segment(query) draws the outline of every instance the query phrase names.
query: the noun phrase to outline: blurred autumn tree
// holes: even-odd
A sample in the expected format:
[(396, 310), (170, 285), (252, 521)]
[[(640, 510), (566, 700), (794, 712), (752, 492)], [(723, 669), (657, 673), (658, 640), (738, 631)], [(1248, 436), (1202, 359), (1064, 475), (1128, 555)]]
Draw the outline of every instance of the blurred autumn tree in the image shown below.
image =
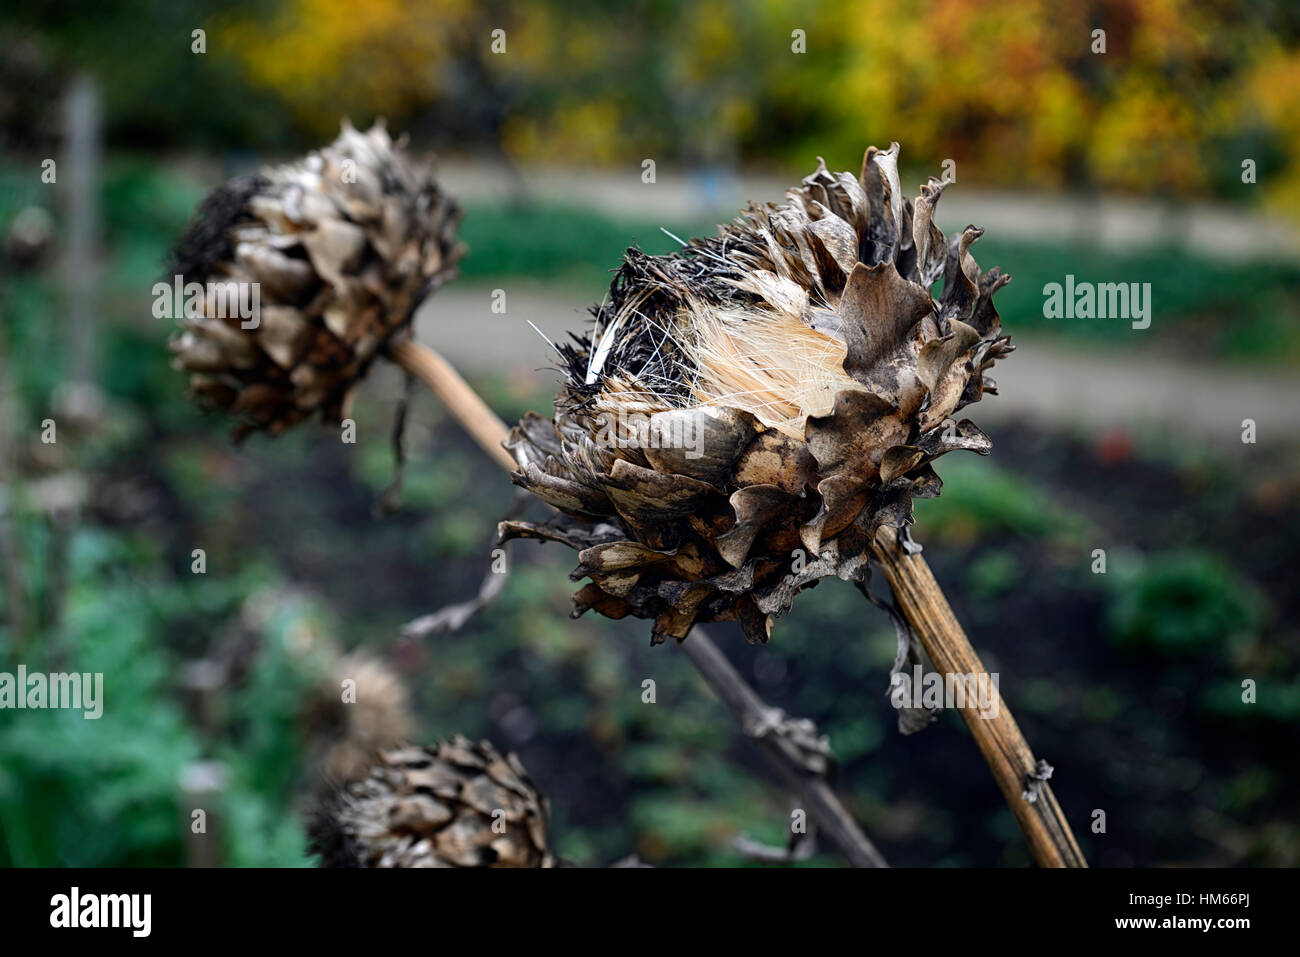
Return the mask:
[(184, 146), (208, 150), (289, 145), (282, 134), (284, 111), (279, 92), (244, 82), (244, 70), (235, 57), (196, 53), (194, 33), (219, 11), (257, 17), (278, 6), (278, 0), (105, 0), (91, 4), (76, 0), (26, 0), (0, 6), (0, 151), (48, 150), (59, 138), (62, 96), (73, 75), (80, 73), (96, 78), (103, 98), (106, 126), (113, 146), (143, 147), (150, 152)]
[[(645, 156), (701, 164), (767, 161), (806, 163), (819, 153), (834, 167), (858, 161), (864, 142), (903, 141), (905, 161), (927, 171), (952, 158), (964, 180), (995, 184), (1117, 189), (1155, 194), (1241, 196), (1242, 161), (1255, 160), (1261, 197), (1300, 214), (1300, 7), (1291, 0), (800, 0), (437, 0), (240, 0), (230, 5), (208, 0), (114, 0), (91, 7), (62, 0), (36, 0), (0, 15), (35, 33), (62, 63), (100, 72), (110, 93), (110, 131), (117, 139), (169, 144), (301, 148), (333, 135), (341, 114), (363, 124), (379, 114), (433, 146), (499, 150), (516, 161), (637, 165)], [(199, 24), (209, 31), (206, 56), (191, 56), (188, 33)], [(1105, 30), (1105, 53), (1094, 52), (1094, 30)], [(807, 52), (794, 52), (794, 31), (802, 31)], [(504, 31), (505, 52), (492, 50), (496, 30)]]
[[(906, 139), (909, 161), (931, 167), (950, 157), (973, 179), (988, 183), (1093, 186), (1159, 193), (1210, 193), (1240, 182), (1241, 160), (1256, 159), (1264, 189), (1275, 200), (1299, 210), (1300, 158), (1300, 15), (1291, 3), (1206, 3), (1199, 0), (1026, 1), (1010, 5), (979, 0), (795, 0), (644, 0), (615, 7), (592, 0), (542, 0), (528, 4), (455, 0), (432, 5), (414, 0), (286, 0), (270, 20), (233, 15), (218, 32), (220, 49), (242, 62), (250, 80), (276, 92), (313, 136), (329, 135), (339, 113), (385, 114), (406, 126), (435, 115), (463, 141), (477, 134), (518, 159), (608, 163), (665, 155), (698, 162), (760, 157), (806, 161), (814, 151), (848, 163), (867, 140)], [(505, 30), (506, 52), (492, 52), (492, 30)], [(807, 53), (792, 52), (794, 30), (805, 32)], [(1105, 53), (1093, 52), (1096, 29), (1105, 30)]]
[[(832, 131), (852, 131), (867, 123), (907, 130), (910, 148), (930, 158), (951, 157), (974, 166), (980, 180), (1003, 183), (1077, 184), (1160, 193), (1198, 193), (1241, 183), (1241, 160), (1254, 158), (1263, 172), (1275, 172), (1283, 154), (1289, 167), (1300, 159), (1296, 105), (1300, 105), (1300, 17), (1294, 3), (1206, 3), (1199, 0), (1121, 0), (1063, 3), (1058, 0), (1024, 0), (1010, 7), (973, 0), (930, 0), (914, 5), (866, 0), (846, 4), (847, 44), (856, 51), (844, 75), (844, 92)], [(1104, 30), (1105, 53), (1094, 52), (1094, 30)]]

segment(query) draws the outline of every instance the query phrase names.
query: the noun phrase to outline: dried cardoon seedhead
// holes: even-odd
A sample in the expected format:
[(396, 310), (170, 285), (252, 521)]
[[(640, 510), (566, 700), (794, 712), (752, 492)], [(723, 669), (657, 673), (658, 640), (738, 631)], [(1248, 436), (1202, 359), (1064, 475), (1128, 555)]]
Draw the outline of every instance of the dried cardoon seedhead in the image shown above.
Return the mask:
[[(988, 453), (989, 438), (969, 421), (949, 417), (994, 388), (983, 372), (1013, 348), (1001, 329), (992, 294), (1010, 279), (995, 268), (982, 274), (968, 249), (983, 231), (972, 226), (948, 240), (931, 218), (945, 183), (931, 177), (913, 205), (900, 194), (896, 143), (887, 151), (868, 148), (860, 176), (829, 172), (823, 163), (779, 206), (751, 204), (735, 222), (671, 255), (652, 257), (630, 249), (589, 334), (559, 349), (566, 374), (552, 421), (530, 414), (513, 432), (507, 446), (520, 466), (514, 480), (565, 514), (547, 523), (502, 522), (501, 536), (560, 540), (581, 551), (574, 577), (593, 580), (574, 596), (575, 616), (591, 608), (614, 619), (630, 615), (654, 620), (652, 640), (685, 636), (694, 622), (739, 619), (749, 640), (768, 640), (772, 617), (789, 609), (794, 594), (828, 575), (859, 581), (866, 574), (870, 540), (882, 525), (909, 525), (912, 498), (937, 496), (941, 483), (930, 462), (953, 448)], [(942, 279), (937, 300), (929, 292)]]
[(241, 435), (260, 428), (277, 434), (320, 409), (328, 423), (344, 418), (352, 389), (374, 357), (394, 335), (405, 329), (423, 296), (454, 276), (463, 249), (454, 238), (461, 211), (438, 187), (428, 166), (411, 160), (380, 123), (363, 134), (345, 123), (338, 140), (301, 160), (228, 182), (209, 195), (173, 254), (172, 273), (179, 277), (184, 301), (172, 304), (183, 325), (171, 344), (176, 366), (189, 374), (192, 395), (206, 405), (229, 411), (242, 419)]
[(551, 867), (556, 865), (549, 848), (547, 830), (548, 806), (513, 753), (503, 756), (486, 740), (476, 744), (460, 735), (431, 747), (411, 747), (383, 752), (366, 779), (349, 785), (319, 809), (311, 825), (313, 847), (327, 867)]
[[(305, 739), (304, 748), (308, 768), (322, 779), (335, 785), (351, 783), (368, 775), (376, 753), (409, 741), (415, 724), (409, 692), (400, 675), (386, 662), (363, 651), (354, 651), (329, 661), (327, 670), (309, 689), (299, 713), (299, 726)], [(355, 700), (344, 701), (339, 692), (350, 681), (356, 692)]]

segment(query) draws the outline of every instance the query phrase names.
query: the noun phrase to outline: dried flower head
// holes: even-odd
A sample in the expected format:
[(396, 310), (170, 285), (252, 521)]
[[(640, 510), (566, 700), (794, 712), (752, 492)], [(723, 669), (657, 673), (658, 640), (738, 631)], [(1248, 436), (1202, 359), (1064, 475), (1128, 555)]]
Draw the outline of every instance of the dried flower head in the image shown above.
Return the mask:
[(430, 747), (411, 747), (383, 752), (367, 777), (346, 787), (317, 811), (311, 826), (313, 846), (327, 867), (553, 867), (556, 863), (549, 849), (547, 830), (548, 806), (513, 753), (503, 757), (487, 740), (475, 744), (459, 735)]
[(860, 175), (828, 172), (823, 161), (779, 206), (751, 204), (734, 223), (669, 255), (651, 257), (630, 249), (589, 334), (559, 348), (566, 377), (555, 403), (554, 421), (530, 414), (514, 429), (507, 446), (520, 467), (515, 480), (564, 513), (552, 522), (502, 522), (501, 538), (531, 537), (565, 542), (581, 551), (574, 577), (592, 580), (574, 596), (575, 616), (591, 608), (614, 619), (630, 615), (654, 620), (652, 641), (685, 637), (694, 622), (739, 619), (749, 640), (768, 640), (772, 617), (788, 610), (795, 593), (828, 575), (859, 581), (866, 574), (870, 542), (881, 525), (909, 525), (912, 498), (938, 495), (941, 483), (930, 462), (954, 448), (988, 453), (990, 440), (968, 420), (952, 422), (952, 414), (995, 388), (983, 372), (1014, 348), (1002, 333), (992, 294), (1010, 279), (996, 268), (981, 274), (969, 248), (983, 231), (972, 226), (949, 240), (932, 220), (944, 183), (931, 177), (913, 205), (900, 192), (895, 144), (887, 151), (868, 148)]
[[(369, 773), (376, 753), (409, 741), (416, 724), (409, 692), (401, 677), (389, 663), (362, 650), (342, 654), (334, 647), (327, 650), (327, 671), (312, 684), (300, 707), (298, 723), (308, 767), (322, 780), (337, 786), (359, 780)], [(338, 692), (349, 681), (356, 692), (355, 700), (344, 701)]]
[(454, 277), (463, 249), (454, 238), (461, 211), (439, 188), (428, 165), (412, 161), (380, 122), (363, 134), (345, 123), (338, 140), (301, 160), (230, 181), (209, 194), (173, 254), (172, 270), (186, 289), (182, 329), (171, 341), (176, 366), (189, 374), (192, 395), (204, 404), (231, 412), (241, 419), (240, 435), (261, 428), (277, 434), (318, 410), (329, 423), (344, 418), (353, 387), (389, 340), (408, 326), (417, 305), (428, 292)]

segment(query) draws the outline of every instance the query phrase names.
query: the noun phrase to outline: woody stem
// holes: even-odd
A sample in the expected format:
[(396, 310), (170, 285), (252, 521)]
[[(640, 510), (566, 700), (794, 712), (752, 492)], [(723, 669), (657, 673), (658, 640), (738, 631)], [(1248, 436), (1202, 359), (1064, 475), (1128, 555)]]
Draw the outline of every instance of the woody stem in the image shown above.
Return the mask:
[[(749, 733), (784, 783), (801, 796), (809, 816), (819, 830), (856, 867), (887, 867), (885, 860), (862, 831), (827, 782), (825, 774), (811, 771), (794, 746), (775, 728), (769, 733)], [(506, 425), (471, 388), (448, 361), (428, 347), (410, 338), (390, 344), (388, 354), (396, 363), (430, 389), (483, 450), (510, 473), (518, 467), (502, 445), (510, 433)], [(699, 627), (681, 647), (701, 677), (724, 702), (744, 729), (758, 727), (773, 713), (706, 634)]]
[(799, 797), (821, 834), (834, 844), (854, 867), (888, 867), (884, 858), (841, 803), (824, 774), (812, 768), (789, 738), (778, 733), (755, 733), (752, 729), (761, 727), (773, 711), (744, 679), (714, 642), (696, 625), (687, 639), (680, 643), (680, 647), (705, 680), (721, 698), (741, 726), (769, 760), (786, 786)]
[(464, 429), (493, 460), (508, 471), (516, 471), (517, 465), (502, 444), (508, 436), (508, 428), (465, 381), (451, 364), (437, 352), (410, 338), (390, 345), (389, 354), (394, 361), (432, 391)]
[[(990, 685), (994, 701), (975, 702), (968, 696), (960, 712), (1029, 843), (1035, 862), (1044, 867), (1084, 867), (1088, 866), (1049, 784), (1036, 778), (1040, 767), (994, 683)], [(873, 542), (873, 552), (894, 595), (897, 606), (940, 673), (954, 675), (985, 675), (985, 670), (922, 555), (904, 550), (894, 528), (884, 527)]]

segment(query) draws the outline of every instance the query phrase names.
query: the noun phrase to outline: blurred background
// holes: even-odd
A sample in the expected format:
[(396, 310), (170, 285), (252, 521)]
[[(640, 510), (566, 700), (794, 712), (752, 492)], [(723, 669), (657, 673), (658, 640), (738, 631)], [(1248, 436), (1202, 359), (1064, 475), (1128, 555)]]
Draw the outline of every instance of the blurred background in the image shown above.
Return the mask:
[[(996, 370), (1000, 391), (971, 414), (995, 441), (991, 458), (942, 461), (943, 497), (918, 503), (915, 536), (1038, 755), (1055, 765), (1054, 788), (1094, 866), (1300, 864), (1298, 746), (1300, 577), (1293, 544), (1300, 529), (1300, 8), (1286, 2), (916, 0), (553, 2), (282, 0), (73, 3), (33, 0), (0, 13), (0, 670), (104, 672), (105, 713), (0, 711), (0, 863), (10, 865), (309, 865), (301, 816), (323, 774), (339, 774), (374, 742), (468, 734), (516, 751), (552, 803), (555, 850), (579, 864), (605, 864), (632, 852), (657, 865), (736, 865), (738, 834), (781, 844), (791, 802), (675, 647), (649, 648), (645, 623), (568, 619), (571, 554), (518, 542), (504, 594), (455, 634), (402, 638), (403, 623), (476, 594), (489, 565), (496, 521), (514, 506), (511, 487), (425, 393), (411, 396), (402, 506), (383, 516), (373, 508), (395, 475), (388, 431), (405, 384), (394, 368), (377, 368), (361, 392), (356, 446), (313, 426), (232, 446), (226, 423), (193, 410), (165, 352), (170, 321), (153, 318), (151, 287), (199, 198), (226, 177), (291, 157), (378, 117), (439, 157), (443, 181), (465, 207), (463, 276), (421, 310), (418, 335), (458, 363), (505, 419), (549, 407), (556, 376), (531, 321), (553, 339), (582, 326), (627, 245), (661, 253), (731, 217), (747, 199), (773, 200), (817, 164), (858, 171), (865, 146), (901, 142), (904, 190), (949, 171), (937, 221), (948, 232), (974, 221), (988, 230), (973, 252), (1016, 277), (997, 304), (1020, 349)], [(893, 865), (1027, 865), (1027, 850), (967, 732), (952, 713), (914, 737), (900, 736), (886, 693), (895, 643), (888, 620), (839, 581), (802, 595), (765, 648), (715, 627), (728, 656), (771, 704), (819, 723), (840, 759), (838, 790)], [(1076, 280), (1151, 283), (1152, 321), (1043, 318), (1044, 284)], [(392, 689), (374, 709), (340, 708), (337, 677), (364, 669)], [(188, 811), (212, 808), (209, 834), (191, 835)], [(641, 703), (645, 679), (656, 680), (658, 704)], [(40, 441), (45, 419), (57, 421), (57, 443)], [(840, 864), (825, 847), (804, 866)]]

